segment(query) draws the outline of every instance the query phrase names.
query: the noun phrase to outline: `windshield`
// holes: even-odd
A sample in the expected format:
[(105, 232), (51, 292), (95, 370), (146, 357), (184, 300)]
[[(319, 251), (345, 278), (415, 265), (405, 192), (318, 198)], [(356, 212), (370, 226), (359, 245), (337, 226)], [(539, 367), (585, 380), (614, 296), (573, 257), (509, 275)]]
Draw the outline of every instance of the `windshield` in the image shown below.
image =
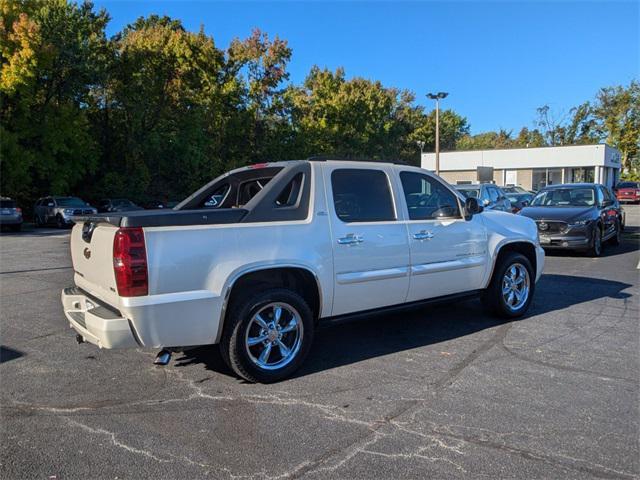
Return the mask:
[(619, 189), (630, 188), (638, 188), (638, 187), (640, 184), (635, 182), (623, 182), (617, 185), (618, 190)]
[(528, 200), (531, 196), (530, 194), (516, 193), (506, 193), (506, 197), (510, 200), (520, 201), (521, 200)]
[(59, 197), (55, 199), (58, 205), (58, 206), (67, 207), (87, 207), (86, 203), (77, 197)]
[(596, 203), (595, 189), (586, 187), (584, 188), (561, 188), (542, 191), (537, 194), (531, 202), (531, 206), (568, 207), (574, 207), (594, 206)]
[(480, 189), (476, 188), (477, 189), (471, 188), (459, 188), (458, 191), (462, 193), (466, 198), (474, 198), (478, 199), (480, 195)]
[(0, 207), (3, 208), (15, 208), (16, 206), (16, 202), (13, 200), (0, 200)]

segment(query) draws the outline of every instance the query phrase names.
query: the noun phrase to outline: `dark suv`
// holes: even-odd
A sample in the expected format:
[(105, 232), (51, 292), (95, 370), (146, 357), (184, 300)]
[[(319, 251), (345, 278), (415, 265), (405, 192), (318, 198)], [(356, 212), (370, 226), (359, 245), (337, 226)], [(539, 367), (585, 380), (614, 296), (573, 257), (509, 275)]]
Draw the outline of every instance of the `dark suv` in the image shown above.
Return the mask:
[(537, 223), (541, 246), (546, 249), (559, 248), (588, 251), (592, 256), (600, 256), (604, 242), (610, 241), (616, 245), (620, 243), (621, 233), (624, 228), (625, 215), (618, 201), (609, 188), (599, 184), (560, 184), (546, 187), (539, 191), (528, 206), (518, 213), (533, 219)]

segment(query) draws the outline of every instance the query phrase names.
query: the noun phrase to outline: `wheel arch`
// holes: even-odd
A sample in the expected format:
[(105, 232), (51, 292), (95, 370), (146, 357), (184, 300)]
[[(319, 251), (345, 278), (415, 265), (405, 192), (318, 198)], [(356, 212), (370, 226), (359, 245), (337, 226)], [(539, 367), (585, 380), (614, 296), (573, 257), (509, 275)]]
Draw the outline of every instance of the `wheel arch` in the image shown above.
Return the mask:
[(256, 266), (236, 272), (230, 280), (226, 288), (216, 338), (217, 343), (220, 339), (223, 331), (229, 306), (236, 300), (242, 291), (267, 287), (279, 287), (288, 288), (296, 292), (306, 300), (314, 315), (314, 320), (318, 320), (322, 314), (322, 304), (323, 300), (321, 284), (317, 274), (308, 267), (294, 264), (270, 265)]
[(507, 254), (513, 252), (519, 253), (525, 256), (531, 264), (534, 276), (535, 277), (537, 270), (537, 263), (536, 248), (535, 244), (527, 240), (516, 240), (512, 241), (506, 242), (498, 246), (495, 253), (491, 269), (491, 273), (488, 277), (487, 281), (487, 285), (492, 281), (496, 266), (501, 259)]

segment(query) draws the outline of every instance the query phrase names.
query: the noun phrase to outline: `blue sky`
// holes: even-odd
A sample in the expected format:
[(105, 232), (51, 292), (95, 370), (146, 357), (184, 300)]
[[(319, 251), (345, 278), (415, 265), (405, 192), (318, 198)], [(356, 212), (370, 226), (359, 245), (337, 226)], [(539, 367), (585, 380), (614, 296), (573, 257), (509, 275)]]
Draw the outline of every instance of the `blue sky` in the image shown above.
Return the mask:
[(592, 98), (600, 87), (626, 83), (640, 76), (640, 2), (552, 1), (522, 2), (511, 1), (421, 2), (304, 2), (120, 1), (96, 0), (96, 6), (106, 8), (112, 19), (108, 29), (110, 36), (141, 15), (165, 14), (181, 20), (188, 30), (197, 30), (202, 24), (220, 48), (226, 48), (232, 38), (248, 36), (254, 27), (287, 40), (294, 51), (289, 68), (292, 82), (299, 83), (314, 64), (333, 69), (343, 65), (348, 77), (359, 76), (382, 81), (385, 85), (409, 89), (416, 93), (420, 104), (433, 105), (423, 96), (430, 91), (446, 91), (451, 94), (442, 104), (468, 118), (473, 133), (501, 128), (517, 130), (522, 126), (533, 127), (536, 107), (547, 104), (559, 115), (576, 105)]

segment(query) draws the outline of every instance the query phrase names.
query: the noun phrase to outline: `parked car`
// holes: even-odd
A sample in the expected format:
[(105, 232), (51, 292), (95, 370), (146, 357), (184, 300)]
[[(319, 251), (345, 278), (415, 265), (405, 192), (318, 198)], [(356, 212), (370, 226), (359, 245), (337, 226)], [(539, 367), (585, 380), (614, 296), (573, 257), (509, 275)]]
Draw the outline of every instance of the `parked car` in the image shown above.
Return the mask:
[(640, 203), (640, 182), (622, 182), (617, 184), (615, 190), (616, 197), (619, 202)]
[(145, 209), (171, 209), (175, 207), (180, 202), (174, 201), (167, 201), (151, 200), (153, 201), (144, 202), (141, 206)]
[(534, 196), (533, 194), (529, 193), (506, 193), (506, 196), (509, 200), (511, 204), (511, 212), (516, 213), (529, 204)]
[(507, 212), (511, 212), (511, 204), (504, 191), (499, 187), (493, 184), (487, 183), (483, 184), (459, 184), (454, 187), (467, 198), (476, 198), (485, 209), (498, 210)]
[(0, 197), (0, 227), (7, 227), (15, 231), (21, 231), (23, 220), (22, 213), (22, 209), (17, 206), (15, 200), (7, 197)]
[(504, 192), (508, 194), (510, 193), (513, 194), (534, 194), (537, 192), (530, 190), (528, 190), (518, 185), (509, 185), (501, 187)]
[(98, 202), (98, 213), (115, 212), (119, 212), (140, 210), (143, 209), (134, 203), (127, 199), (119, 198), (121, 199), (103, 199)]
[(535, 223), (528, 218), (483, 210), (474, 197), (466, 199), (438, 177), (420, 168), (372, 162), (320, 161), (295, 161), (263, 164), (235, 170), (210, 182), (170, 211), (138, 211), (86, 216), (71, 231), (71, 250), (75, 285), (61, 292), (63, 311), (80, 339), (105, 348), (128, 347), (163, 348), (156, 361), (163, 364), (169, 361), (169, 353), (192, 345), (219, 344), (224, 359), (238, 375), (250, 381), (272, 382), (292, 374), (301, 365), (311, 346), (316, 325), (320, 319), (369, 315), (371, 311), (481, 295), (491, 311), (505, 318), (519, 317), (527, 311), (544, 264), (544, 252), (539, 244)]
[(97, 210), (80, 198), (76, 197), (49, 196), (38, 199), (34, 208), (34, 217), (36, 226), (43, 226), (53, 224), (60, 228), (64, 228), (74, 223), (73, 216), (97, 214)]
[(583, 183), (584, 184), (562, 184), (545, 187), (534, 197), (529, 206), (522, 209), (519, 214), (535, 220), (538, 226), (541, 245), (546, 249), (556, 248), (582, 250), (593, 256), (601, 256), (603, 244), (608, 241), (616, 245), (620, 243), (625, 221), (624, 211), (611, 191), (603, 185)]

